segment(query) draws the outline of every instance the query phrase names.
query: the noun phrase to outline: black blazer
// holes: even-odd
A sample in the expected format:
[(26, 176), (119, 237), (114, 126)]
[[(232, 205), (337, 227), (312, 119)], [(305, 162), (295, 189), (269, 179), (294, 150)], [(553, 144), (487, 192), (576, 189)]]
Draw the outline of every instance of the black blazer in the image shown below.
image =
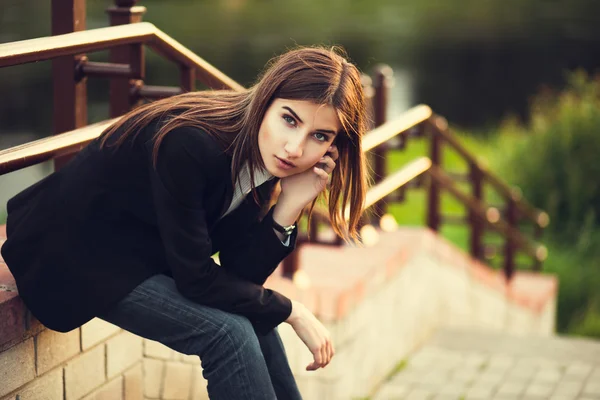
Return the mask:
[[(166, 274), (173, 277), (181, 294), (199, 303), (246, 316), (260, 332), (267, 332), (287, 318), (291, 312), (291, 300), (262, 286), (283, 258), (294, 249), (296, 235), (294, 231), (289, 247), (282, 244), (271, 227), (272, 209), (259, 221), (260, 209), (250, 194), (236, 210), (219, 221), (220, 216), (226, 211), (232, 198), (231, 159), (215, 139), (201, 130), (190, 127), (179, 128), (167, 134), (160, 147), (156, 170), (152, 164), (152, 137), (157, 126), (151, 125), (141, 131), (136, 139), (128, 139), (116, 152), (113, 147), (100, 149), (98, 138), (84, 148), (63, 168), (18, 194), (8, 201), (7, 239), (0, 251), (15, 278), (20, 295), (35, 317), (51, 329), (64, 332), (74, 329), (117, 303), (144, 280), (156, 274)], [(275, 183), (275, 178), (257, 188), (262, 201), (268, 199)], [(219, 251), (220, 267), (210, 256)]]

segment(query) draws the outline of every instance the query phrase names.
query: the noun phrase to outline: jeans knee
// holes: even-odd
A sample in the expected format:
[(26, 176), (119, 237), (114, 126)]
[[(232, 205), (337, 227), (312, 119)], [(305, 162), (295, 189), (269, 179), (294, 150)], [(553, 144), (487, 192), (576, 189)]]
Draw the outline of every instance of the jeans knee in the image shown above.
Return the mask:
[(238, 347), (257, 344), (255, 345), (258, 346), (258, 341), (251, 322), (245, 317), (237, 315), (233, 315), (221, 328), (221, 335), (228, 338), (232, 345)]
[(207, 351), (213, 355), (219, 357), (229, 354), (235, 354), (242, 351), (248, 355), (261, 353), (260, 344), (250, 321), (245, 317), (237, 315), (232, 315), (215, 333), (211, 339)]

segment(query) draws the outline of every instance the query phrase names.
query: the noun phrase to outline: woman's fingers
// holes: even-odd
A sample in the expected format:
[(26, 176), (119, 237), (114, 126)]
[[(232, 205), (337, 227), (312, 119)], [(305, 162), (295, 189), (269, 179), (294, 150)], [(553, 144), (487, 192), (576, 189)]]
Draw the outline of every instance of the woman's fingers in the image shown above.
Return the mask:
[(332, 361), (330, 360), (332, 359), (334, 354), (333, 353), (333, 346), (331, 341), (329, 340), (327, 344), (328, 359), (328, 363)]
[(321, 347), (322, 361), (321, 366), (322, 368), (326, 366), (329, 362), (329, 359), (327, 346), (327, 342), (326, 343), (325, 341)]
[(332, 157), (328, 156), (324, 156), (321, 161), (321, 165), (322, 164), (324, 168), (323, 169), (329, 174), (332, 172), (336, 165), (336, 164)]
[(322, 367), (323, 361), (323, 355), (321, 349), (321, 348), (314, 350), (313, 352), (313, 356), (314, 360), (312, 363), (308, 365), (306, 369), (310, 371), (315, 370), (316, 370), (321, 367)]
[(332, 145), (328, 150), (328, 152), (333, 161), (336, 161), (339, 157), (339, 153), (337, 147), (338, 146)]
[(314, 361), (306, 367), (306, 370), (311, 371), (316, 370), (320, 368), (323, 368), (329, 364), (333, 356), (332, 346), (330, 339), (326, 339), (323, 343), (323, 345), (313, 351)]
[(319, 167), (314, 167), (313, 169), (316, 174), (321, 178), (326, 181), (328, 180), (329, 176), (327, 172), (323, 169)]

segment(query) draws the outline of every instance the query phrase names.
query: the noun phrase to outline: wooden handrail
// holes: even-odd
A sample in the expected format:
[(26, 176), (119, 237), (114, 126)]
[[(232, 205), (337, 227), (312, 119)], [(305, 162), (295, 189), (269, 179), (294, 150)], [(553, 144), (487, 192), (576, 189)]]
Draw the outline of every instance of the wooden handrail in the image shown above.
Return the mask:
[(427, 157), (419, 157), (391, 175), (387, 176), (380, 182), (370, 188), (367, 193), (365, 204), (365, 208), (370, 207), (387, 196), (394, 191), (400, 188), (424, 173), (428, 171), (432, 164), (430, 159)]
[[(394, 191), (400, 188), (416, 178), (420, 175), (428, 171), (431, 165), (431, 160), (427, 157), (420, 157), (404, 166), (393, 174), (388, 176), (378, 183), (370, 187), (367, 192), (364, 207), (366, 209), (372, 206), (378, 201), (384, 198)], [(326, 208), (318, 206), (313, 209), (313, 217), (316, 216), (318, 220), (329, 221), (329, 214)], [(345, 213), (345, 218), (349, 219), (349, 207), (347, 207)]]
[(243, 90), (243, 87), (223, 73), (148, 22), (138, 23), (108, 27), (53, 36), (0, 44), (0, 67), (6, 67), (16, 65), (48, 60), (63, 56), (74, 55), (108, 49), (123, 45), (136, 44), (146, 44), (169, 59), (196, 70), (201, 81), (211, 88), (226, 88), (236, 90)]
[(523, 199), (519, 192), (509, 186), (493, 173), (490, 171), (467, 150), (454, 136), (449, 133), (447, 122), (443, 118), (436, 115), (432, 112), (431, 108), (425, 105), (419, 105), (409, 110), (399, 117), (380, 126), (370, 131), (363, 139), (363, 151), (369, 151), (396, 136), (404, 134), (409, 130), (417, 126), (422, 123), (428, 123), (432, 125), (434, 134), (441, 136), (447, 143), (469, 163), (477, 166), (482, 172), (486, 181), (493, 185), (506, 199), (511, 198), (516, 201), (517, 206), (520, 212), (540, 227), (545, 228), (549, 222), (549, 218), (547, 213), (532, 206)]
[(431, 108), (425, 105), (419, 105), (405, 112), (400, 116), (372, 130), (364, 136), (362, 143), (363, 151), (365, 152), (369, 151), (396, 136), (401, 135), (420, 124), (429, 121), (433, 114)]
[(447, 143), (469, 163), (475, 165), (483, 174), (484, 179), (497, 189), (506, 199), (511, 199), (515, 200), (518, 210), (524, 215), (540, 227), (545, 228), (549, 223), (549, 217), (547, 213), (532, 206), (523, 199), (521, 195), (503, 181), (488, 169), (479, 161), (449, 132), (448, 125), (445, 119), (439, 116), (432, 115), (428, 123), (432, 124), (434, 134), (439, 135)]
[(506, 237), (512, 237), (516, 245), (520, 248), (528, 255), (539, 261), (545, 260), (547, 256), (547, 250), (545, 246), (535, 243), (526, 237), (519, 231), (509, 225), (500, 218), (500, 212), (494, 208), (487, 208), (479, 201), (474, 197), (465, 193), (456, 187), (455, 183), (445, 172), (433, 164), (429, 169), (430, 176), (471, 210), (480, 218), (486, 222), (490, 228), (500, 233)]
[(74, 153), (78, 151), (91, 141), (99, 136), (106, 128), (119, 119), (119, 118), (104, 121), (71, 131), (27, 143), (0, 151), (0, 176), (13, 171), (34, 165), (57, 157)]
[[(500, 218), (500, 213), (495, 207), (487, 207), (473, 196), (458, 189), (452, 178), (441, 169), (433, 165), (428, 157), (421, 157), (411, 162), (401, 169), (368, 189), (365, 205), (365, 209), (376, 203), (424, 173), (428, 173), (433, 179), (470, 209), (493, 230), (507, 237), (512, 237), (517, 247), (525, 253), (538, 261), (544, 261), (547, 257), (547, 248), (529, 239), (516, 229), (512, 227)], [(316, 207), (313, 211), (313, 218), (319, 221), (328, 222), (329, 218), (328, 211), (321, 207)], [(346, 219), (349, 214), (348, 208), (345, 213)]]

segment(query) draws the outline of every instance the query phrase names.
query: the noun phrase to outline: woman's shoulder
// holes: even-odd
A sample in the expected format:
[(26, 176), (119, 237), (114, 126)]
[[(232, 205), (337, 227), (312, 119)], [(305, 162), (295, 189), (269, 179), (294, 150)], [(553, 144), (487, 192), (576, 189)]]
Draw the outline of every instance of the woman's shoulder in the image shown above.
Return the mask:
[[(228, 169), (231, 161), (231, 157), (227, 155), (225, 147), (214, 135), (201, 128), (196, 126), (187, 125), (175, 128), (166, 133), (162, 139), (158, 144), (157, 163), (162, 164), (179, 165), (184, 168), (200, 167), (206, 171)], [(152, 152), (157, 144), (154, 140), (147, 142), (147, 145)]]
[[(160, 153), (172, 154), (174, 152), (187, 152), (205, 157), (208, 156), (218, 156), (226, 154), (226, 148), (216, 135), (207, 131), (201, 127), (192, 125), (183, 125), (172, 129), (167, 132), (158, 143)], [(157, 139), (153, 137), (149, 140), (145, 142), (147, 147), (154, 148), (157, 143)]]

